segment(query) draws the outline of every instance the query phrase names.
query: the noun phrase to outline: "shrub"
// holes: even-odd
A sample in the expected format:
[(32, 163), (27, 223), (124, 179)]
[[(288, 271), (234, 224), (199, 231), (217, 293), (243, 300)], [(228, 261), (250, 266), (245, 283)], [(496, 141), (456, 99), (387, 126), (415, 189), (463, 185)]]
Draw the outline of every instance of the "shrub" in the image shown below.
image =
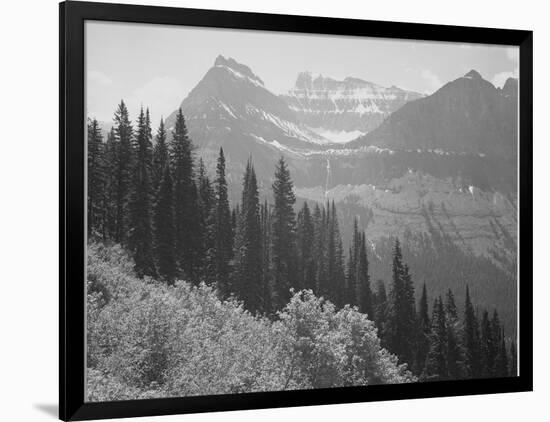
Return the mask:
[(221, 301), (214, 289), (203, 284), (195, 286), (180, 280), (171, 287), (151, 279), (142, 280), (135, 277), (130, 260), (122, 248), (91, 244), (88, 249), (88, 267), (87, 396), (89, 401), (102, 401), (160, 397), (202, 395), (388, 383), (409, 382), (414, 380), (404, 366), (397, 365), (397, 359), (381, 348), (374, 324), (354, 308), (347, 307), (337, 312), (331, 303), (315, 297), (311, 291), (296, 292), (276, 321), (252, 315), (233, 299)]

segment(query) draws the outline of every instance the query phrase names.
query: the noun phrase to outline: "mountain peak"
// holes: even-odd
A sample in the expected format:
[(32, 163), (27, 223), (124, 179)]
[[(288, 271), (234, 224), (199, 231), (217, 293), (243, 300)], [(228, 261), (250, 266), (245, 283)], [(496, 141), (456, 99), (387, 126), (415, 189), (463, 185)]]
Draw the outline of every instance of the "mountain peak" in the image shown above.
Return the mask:
[(483, 79), (479, 72), (473, 69), (468, 72), (468, 73), (464, 75), (465, 78), (474, 79)]
[(321, 83), (326, 79), (320, 74), (308, 71), (304, 71), (299, 73), (295, 85), (295, 89), (308, 89), (312, 87), (315, 81), (318, 81), (318, 83)]
[(214, 67), (224, 67), (229, 69), (239, 74), (249, 78), (254, 81), (262, 85), (263, 85), (263, 81), (256, 75), (252, 71), (249, 67), (245, 65), (238, 62), (230, 57), (226, 58), (222, 55), (218, 55), (214, 63)]
[(509, 77), (506, 81), (502, 88), (502, 91), (504, 95), (513, 95), (517, 96), (518, 90), (518, 79), (516, 78)]

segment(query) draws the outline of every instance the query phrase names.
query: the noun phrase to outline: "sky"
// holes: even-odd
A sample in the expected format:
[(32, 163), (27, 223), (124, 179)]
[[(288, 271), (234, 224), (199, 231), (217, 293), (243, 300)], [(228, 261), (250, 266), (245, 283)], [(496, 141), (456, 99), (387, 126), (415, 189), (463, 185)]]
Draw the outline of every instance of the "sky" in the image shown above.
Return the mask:
[(135, 119), (141, 105), (149, 107), (153, 123), (173, 112), (205, 74), (220, 54), (245, 64), (264, 81), (265, 87), (277, 94), (287, 93), (294, 85), (299, 72), (309, 71), (337, 79), (356, 77), (387, 87), (394, 85), (404, 89), (430, 94), (446, 83), (459, 77), (474, 69), (496, 86), (501, 86), (509, 76), (519, 77), (519, 47), (402, 40), (375, 38), (190, 27), (180, 26), (88, 21), (85, 27), (86, 98), (88, 115), (102, 121), (110, 122), (117, 104), (124, 99), (128, 106), (131, 119)]

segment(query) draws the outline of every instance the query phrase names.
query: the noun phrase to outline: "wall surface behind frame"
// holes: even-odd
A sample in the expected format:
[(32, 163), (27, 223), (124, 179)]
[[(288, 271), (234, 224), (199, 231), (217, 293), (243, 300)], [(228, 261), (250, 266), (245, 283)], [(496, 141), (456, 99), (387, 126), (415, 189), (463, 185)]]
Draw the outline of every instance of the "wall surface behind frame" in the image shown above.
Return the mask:
[[(3, 2), (1, 17), (2, 62), (1, 71), (0, 191), (1, 195), (0, 228), (0, 306), (2, 378), (0, 384), (2, 402), (1, 419), (8, 421), (44, 421), (57, 419), (58, 287), (57, 261), (58, 211), (58, 106), (58, 9), (56, 0), (28, 0), (19, 2)], [(184, 416), (188, 422), (252, 422), (260, 419), (267, 422), (315, 420), (424, 421), (467, 421), (497, 420), (502, 422), (524, 420), (545, 420), (550, 392), (550, 366), (547, 362), (550, 346), (548, 333), (550, 285), (548, 281), (546, 252), (550, 231), (548, 184), (550, 180), (550, 144), (547, 134), (550, 93), (550, 56), (548, 52), (550, 33), (544, 2), (529, 0), (519, 2), (466, 0), (447, 2), (432, 0), (393, 0), (360, 2), (353, 0), (324, 1), (284, 0), (261, 2), (249, 0), (142, 1), (147, 4), (279, 13), (347, 17), (351, 18), (530, 29), (535, 31), (534, 70), (535, 150), (534, 154), (535, 224), (535, 356), (534, 393), (423, 400), (194, 415)], [(180, 416), (157, 418), (141, 418), (140, 422), (182, 420)]]

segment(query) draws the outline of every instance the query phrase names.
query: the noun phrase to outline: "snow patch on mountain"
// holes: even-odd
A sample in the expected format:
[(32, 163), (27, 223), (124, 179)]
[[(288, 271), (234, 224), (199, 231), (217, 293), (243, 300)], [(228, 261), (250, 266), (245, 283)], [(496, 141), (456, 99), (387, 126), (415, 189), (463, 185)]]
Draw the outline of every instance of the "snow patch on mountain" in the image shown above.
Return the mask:
[(258, 108), (250, 104), (246, 104), (246, 111), (248, 115), (259, 117), (263, 120), (275, 126), (281, 130), (289, 137), (293, 137), (306, 142), (321, 145), (330, 143), (330, 140), (327, 139), (308, 128), (304, 125), (297, 124), (281, 118), (273, 114)]
[(233, 119), (237, 119), (237, 117), (233, 112), (230, 107), (223, 102), (222, 101), (218, 101), (219, 106), (221, 106), (223, 110), (225, 110)]
[(235, 70), (230, 67), (223, 65), (218, 65), (214, 66), (217, 68), (221, 68), (227, 71), (234, 77), (240, 80), (243, 80), (261, 88), (265, 88), (262, 82), (245, 75)]
[(323, 128), (312, 128), (312, 132), (313, 131), (324, 138), (328, 139), (331, 143), (346, 143), (359, 137), (363, 135), (364, 133), (358, 130), (348, 131), (343, 130), (339, 131), (336, 131)]
[(343, 80), (338, 80), (309, 72), (302, 72), (298, 76), (295, 86), (287, 94), (282, 96), (291, 110), (298, 114), (300, 121), (314, 128), (322, 128), (337, 132), (342, 131), (360, 131), (364, 133), (372, 130), (380, 124), (384, 118), (407, 102), (420, 98), (421, 94), (404, 90), (394, 86), (388, 88), (357, 78), (348, 77)]

